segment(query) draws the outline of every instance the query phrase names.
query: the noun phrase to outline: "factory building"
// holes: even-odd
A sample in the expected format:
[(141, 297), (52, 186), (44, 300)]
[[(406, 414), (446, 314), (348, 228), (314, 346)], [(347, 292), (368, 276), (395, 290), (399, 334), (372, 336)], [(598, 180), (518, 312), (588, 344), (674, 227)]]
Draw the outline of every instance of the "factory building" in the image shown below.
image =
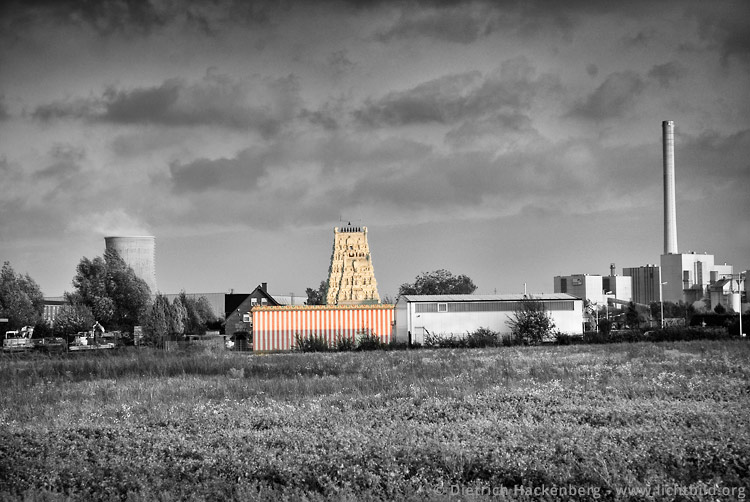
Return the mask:
[(393, 305), (371, 305), (367, 306), (349, 305), (327, 305), (323, 306), (256, 306), (251, 309), (253, 336), (253, 350), (257, 352), (292, 351), (296, 346), (297, 336), (304, 338), (312, 336), (323, 338), (330, 347), (335, 347), (339, 340), (350, 340), (354, 342), (364, 333), (378, 337), (382, 343), (390, 343), (392, 335), (394, 314)]
[(673, 302), (683, 301), (690, 304), (708, 297), (708, 287), (723, 279), (731, 278), (733, 273), (733, 267), (727, 264), (719, 265), (714, 264), (714, 255), (690, 252), (688, 253), (667, 254), (661, 255), (661, 276), (663, 300)]
[(706, 253), (682, 253), (678, 251), (676, 197), (675, 154), (675, 125), (673, 120), (662, 121), (663, 173), (663, 253), (660, 258), (660, 265), (648, 265), (623, 269), (624, 276), (632, 277), (633, 301), (640, 304), (648, 304), (661, 301), (693, 303), (704, 301), (705, 307), (712, 308), (720, 303), (731, 308), (741, 290), (741, 281), (728, 281), (736, 276), (731, 265), (715, 263), (714, 255)]
[(675, 156), (674, 121), (662, 121), (664, 196), (664, 252), (661, 256), (660, 267), (661, 274), (657, 284), (661, 291), (661, 301), (693, 303), (706, 298), (710, 299), (708, 287), (720, 280), (733, 277), (732, 265), (716, 265), (712, 254), (682, 253), (678, 252), (677, 235), (676, 204)]
[(614, 274), (614, 263), (610, 268), (610, 276), (579, 274), (565, 276), (555, 276), (554, 281), (554, 293), (566, 293), (597, 305), (604, 305), (610, 299), (616, 299), (621, 302), (629, 302), (633, 300), (632, 287), (632, 278), (628, 276), (619, 276)]
[[(395, 337), (397, 342), (424, 343), (425, 337), (430, 335), (462, 337), (481, 328), (487, 328), (503, 335), (511, 335), (511, 330), (507, 323), (523, 300), (530, 298), (522, 294), (510, 294), (506, 295), (401, 295), (395, 305)], [(542, 301), (557, 329), (565, 334), (582, 334), (583, 326), (583, 300), (569, 294), (540, 294), (532, 298)]]
[(660, 302), (659, 285), (660, 267), (654, 264), (649, 264), (644, 266), (623, 268), (623, 275), (631, 278), (632, 296), (632, 301), (638, 304), (649, 305), (654, 302)]

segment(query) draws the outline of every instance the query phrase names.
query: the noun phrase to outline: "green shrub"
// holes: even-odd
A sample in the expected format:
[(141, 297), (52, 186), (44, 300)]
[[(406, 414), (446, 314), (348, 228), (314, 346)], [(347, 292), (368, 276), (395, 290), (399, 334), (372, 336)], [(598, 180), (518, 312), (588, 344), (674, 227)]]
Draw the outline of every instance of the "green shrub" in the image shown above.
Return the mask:
[(351, 338), (345, 337), (340, 336), (336, 341), (335, 349), (340, 352), (349, 351), (355, 350), (356, 346), (355, 340)]
[(322, 335), (310, 334), (312, 335), (303, 336), (296, 332), (295, 337), (296, 345), (295, 350), (302, 352), (325, 352), (330, 349), (328, 342)]
[(431, 333), (427, 333), (424, 338), (424, 346), (430, 348), (465, 348), (467, 345), (465, 337), (458, 337), (452, 333), (450, 335)]
[(368, 330), (365, 330), (358, 333), (357, 340), (357, 350), (365, 351), (376, 350), (382, 350), (388, 348), (387, 344), (383, 343), (379, 336), (375, 334)]
[(495, 347), (500, 346), (502, 342), (502, 338), (501, 334), (488, 328), (481, 327), (466, 337), (466, 346), (470, 348)]

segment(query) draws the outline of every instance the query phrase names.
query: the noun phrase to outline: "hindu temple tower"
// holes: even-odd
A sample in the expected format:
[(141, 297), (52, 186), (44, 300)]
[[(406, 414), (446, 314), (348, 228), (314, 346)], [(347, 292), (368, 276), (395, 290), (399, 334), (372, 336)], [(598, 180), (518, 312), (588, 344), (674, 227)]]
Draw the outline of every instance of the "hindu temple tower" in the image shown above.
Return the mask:
[(334, 242), (330, 268), (326, 301), (328, 305), (350, 305), (380, 303), (367, 237), (367, 227), (352, 226), (349, 222), (346, 227), (334, 227)]

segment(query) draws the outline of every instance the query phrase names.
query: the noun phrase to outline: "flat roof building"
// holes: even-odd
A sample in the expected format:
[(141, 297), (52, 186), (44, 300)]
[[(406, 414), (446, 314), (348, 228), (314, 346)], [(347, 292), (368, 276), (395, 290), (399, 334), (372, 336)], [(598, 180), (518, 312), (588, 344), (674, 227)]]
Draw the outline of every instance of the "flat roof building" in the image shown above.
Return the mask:
[(529, 296), (518, 294), (504, 295), (401, 295), (395, 305), (395, 341), (423, 344), (427, 335), (463, 337), (481, 328), (487, 328), (503, 335), (511, 335), (511, 329), (507, 324), (523, 300), (531, 298), (542, 301), (557, 330), (567, 334), (583, 334), (583, 301), (569, 294), (544, 294)]

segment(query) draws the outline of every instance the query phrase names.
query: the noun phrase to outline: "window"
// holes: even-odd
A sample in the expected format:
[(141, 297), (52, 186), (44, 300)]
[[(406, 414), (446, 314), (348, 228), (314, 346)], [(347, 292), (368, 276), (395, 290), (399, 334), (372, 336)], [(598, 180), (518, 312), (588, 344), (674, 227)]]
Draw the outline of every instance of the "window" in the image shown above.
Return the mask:
[(438, 312), (446, 312), (448, 311), (448, 307), (447, 303), (439, 303), (438, 302), (437, 307)]
[(249, 313), (245, 313), (244, 315), (243, 313), (243, 322), (246, 323), (250, 323), (251, 321), (251, 317)]
[(257, 298), (251, 298), (251, 305), (253, 305), (253, 306), (258, 304), (258, 302)]

